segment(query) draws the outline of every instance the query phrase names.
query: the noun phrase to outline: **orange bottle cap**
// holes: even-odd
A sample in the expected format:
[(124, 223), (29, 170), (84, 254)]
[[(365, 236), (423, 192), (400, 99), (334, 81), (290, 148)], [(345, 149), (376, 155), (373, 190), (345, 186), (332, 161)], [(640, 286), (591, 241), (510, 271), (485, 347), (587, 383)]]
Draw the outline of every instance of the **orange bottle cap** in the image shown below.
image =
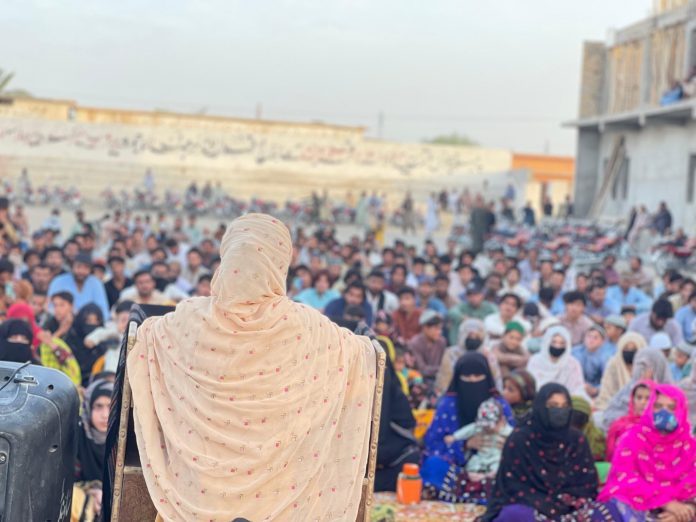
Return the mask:
[(416, 464), (411, 463), (407, 463), (403, 465), (403, 473), (407, 475), (415, 476), (419, 474), (419, 466)]

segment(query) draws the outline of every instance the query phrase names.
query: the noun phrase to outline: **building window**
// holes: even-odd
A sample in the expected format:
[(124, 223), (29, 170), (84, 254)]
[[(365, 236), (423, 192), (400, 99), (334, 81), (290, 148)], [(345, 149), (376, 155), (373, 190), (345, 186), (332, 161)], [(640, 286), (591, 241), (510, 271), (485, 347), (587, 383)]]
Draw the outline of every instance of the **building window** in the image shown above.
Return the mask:
[(686, 191), (687, 203), (693, 203), (694, 199), (694, 193), (696, 181), (696, 155), (691, 155), (689, 159), (689, 164), (687, 176), (687, 187)]

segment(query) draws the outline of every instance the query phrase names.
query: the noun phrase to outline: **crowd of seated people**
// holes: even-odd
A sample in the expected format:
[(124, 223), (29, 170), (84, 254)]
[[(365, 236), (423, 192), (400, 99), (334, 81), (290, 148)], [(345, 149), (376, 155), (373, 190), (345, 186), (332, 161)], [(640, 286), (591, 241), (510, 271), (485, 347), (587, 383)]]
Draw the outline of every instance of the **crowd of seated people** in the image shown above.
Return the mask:
[[(642, 438), (634, 433), (643, 430), (666, 447), (690, 443), (695, 410), (688, 398), (696, 395), (691, 360), (696, 345), (691, 342), (696, 311), (696, 294), (693, 280), (672, 270), (653, 281), (638, 258), (625, 261), (626, 269), (616, 270), (617, 259), (609, 255), (599, 266), (581, 272), (561, 263), (570, 252), (549, 252), (537, 257), (521, 248), (511, 253), (496, 245), (482, 252), (433, 251), (432, 243), (419, 252), (398, 241), (370, 258), (369, 266), (358, 266), (367, 277), (362, 296), (357, 293), (360, 280), (351, 266), (349, 287), (354, 290), (354, 306), (370, 305), (374, 329), (393, 346), (395, 372), (399, 374), (398, 392), (413, 408), (401, 427), (410, 430), (424, 418), (427, 425), (422, 438), (404, 442), (410, 460), (419, 447), (425, 497), (448, 502), (471, 502), (489, 506), (484, 520), (691, 520), (696, 513), (693, 492), (680, 485), (688, 474), (663, 475), (653, 495), (660, 500), (644, 499), (629, 487), (623, 497), (612, 492), (627, 483), (614, 469), (640, 468), (642, 459), (616, 466), (616, 460), (627, 454), (622, 441)], [(329, 259), (340, 251), (329, 246), (333, 239), (319, 235), (316, 249), (297, 252)], [(392, 479), (379, 487), (393, 490), (400, 460), (382, 463), (377, 475), (388, 474)], [(524, 284), (519, 276), (523, 269), (532, 274)], [(334, 288), (349, 288), (339, 277)], [(660, 422), (665, 416), (671, 419), (667, 430)], [(449, 281), (435, 292), (436, 281)], [(526, 440), (537, 440), (530, 450)]]
[[(513, 249), (489, 243), (479, 251), (462, 250), (456, 240), (439, 249), (434, 241), (400, 240), (384, 246), (371, 232), (342, 241), (330, 226), (306, 230), (292, 226), (294, 249), (287, 285), (287, 297), (318, 310), (342, 325), (366, 325), (389, 353), (378, 455), (377, 490), (393, 491), (403, 463), (420, 463), (425, 497), (446, 502), (469, 502), (488, 506), (484, 520), (692, 520), (695, 514), (696, 479), (691, 426), (696, 422), (696, 369), (692, 363), (696, 284), (687, 274), (670, 271), (653, 278), (638, 259), (618, 261), (610, 254), (594, 267), (581, 269), (574, 262), (571, 245), (540, 253), (521, 244)], [(104, 421), (122, 336), (132, 304), (174, 304), (194, 296), (209, 296), (211, 277), (220, 262), (218, 251), (224, 225), (210, 230), (175, 219), (145, 220), (136, 214), (116, 212), (108, 221), (89, 222), (83, 214), (70, 232), (54, 219), (34, 228), (12, 227), (12, 208), (0, 198), (0, 219), (10, 224), (0, 230), (0, 314), (0, 359), (41, 364), (63, 371), (83, 394), (76, 472), (85, 520), (99, 512)], [(680, 450), (680, 465), (664, 466)]]

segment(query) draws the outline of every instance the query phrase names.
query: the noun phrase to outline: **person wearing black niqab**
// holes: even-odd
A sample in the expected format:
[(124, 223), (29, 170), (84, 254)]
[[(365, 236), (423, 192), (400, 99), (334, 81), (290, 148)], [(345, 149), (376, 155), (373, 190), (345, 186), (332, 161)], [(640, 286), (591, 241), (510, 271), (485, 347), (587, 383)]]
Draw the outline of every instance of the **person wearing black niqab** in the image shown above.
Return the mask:
[(72, 327), (63, 339), (71, 349), (80, 366), (83, 384), (83, 386), (87, 384), (92, 371), (92, 367), (99, 357), (104, 354), (107, 346), (99, 346), (89, 349), (84, 342), (86, 337), (96, 329), (104, 325), (104, 320), (103, 315), (99, 306), (93, 303), (88, 303), (80, 309), (74, 320)]
[(22, 363), (33, 360), (32, 349), (33, 334), (31, 327), (26, 321), (19, 319), (10, 319), (0, 324), (0, 360), (14, 362)]
[(484, 503), (490, 483), (485, 481), (478, 482), (470, 481), (465, 466), (477, 443), (473, 439), (447, 444), (444, 440), (446, 436), (454, 434), (460, 428), (475, 421), (480, 404), (486, 400), (493, 398), (500, 404), (502, 412), (511, 425), (515, 422), (510, 406), (500, 395), (495, 385), (495, 381), (486, 357), (479, 352), (467, 352), (457, 360), (451, 382), (446, 394), (440, 398), (433, 421), (425, 436), (425, 458), (421, 471), (425, 487), (424, 496), (450, 502), (471, 502)]
[[(456, 400), (459, 428), (475, 421), (479, 405), (497, 392), (493, 376), (485, 356), (477, 352), (464, 354), (456, 363), (453, 377), (447, 393), (456, 395)], [(483, 375), (484, 379), (476, 382), (462, 380), (462, 376), (474, 376)]]
[(598, 478), (588, 441), (581, 433), (570, 426), (572, 405), (569, 391), (560, 384), (548, 383), (540, 389), (534, 400), (531, 413), (523, 423), (515, 429), (505, 443), (501, 462), (486, 513), (479, 518), (479, 522), (527, 522), (546, 521), (573, 522), (614, 520), (614, 515), (609, 512), (607, 507), (593, 501), (597, 494)]
[(402, 389), (390, 359), (387, 356), (384, 379), (384, 383), (377, 454), (377, 467), (375, 479), (375, 491), (395, 491), (397, 479), (405, 463), (412, 463), (416, 464), (420, 462), (420, 451), (415, 437), (413, 433), (416, 423), (411, 410), (409, 402)]

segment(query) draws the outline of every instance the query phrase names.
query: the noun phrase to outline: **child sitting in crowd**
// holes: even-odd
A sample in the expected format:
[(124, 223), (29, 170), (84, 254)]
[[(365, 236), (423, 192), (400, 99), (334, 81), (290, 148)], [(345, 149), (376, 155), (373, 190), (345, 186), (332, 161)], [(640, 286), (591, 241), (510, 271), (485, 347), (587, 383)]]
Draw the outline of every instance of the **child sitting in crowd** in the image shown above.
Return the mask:
[(690, 360), (693, 353), (696, 348), (696, 345), (686, 341), (683, 341), (673, 348), (672, 354), (673, 356), (673, 360), (670, 364), (670, 371), (675, 382), (678, 382), (685, 378), (690, 376), (692, 367)]
[(96, 329), (85, 337), (84, 343), (86, 347), (91, 349), (103, 345), (104, 349), (104, 354), (93, 364), (92, 374), (95, 375), (102, 372), (111, 372), (116, 373), (120, 354), (121, 342), (123, 336), (127, 329), (130, 310), (133, 304), (131, 301), (125, 301), (116, 305), (114, 312), (114, 320), (108, 322), (102, 327)]
[(497, 400), (492, 398), (482, 402), (478, 409), (476, 421), (464, 426), (451, 435), (445, 437), (445, 443), (450, 445), (457, 441), (462, 441), (476, 435), (482, 435), (484, 439), (484, 447), (471, 455), (467, 461), (466, 468), (470, 479), (477, 482), (488, 478), (493, 478), (497, 472), (502, 454), (502, 447), (507, 437), (511, 434), (513, 429), (508, 423)]

